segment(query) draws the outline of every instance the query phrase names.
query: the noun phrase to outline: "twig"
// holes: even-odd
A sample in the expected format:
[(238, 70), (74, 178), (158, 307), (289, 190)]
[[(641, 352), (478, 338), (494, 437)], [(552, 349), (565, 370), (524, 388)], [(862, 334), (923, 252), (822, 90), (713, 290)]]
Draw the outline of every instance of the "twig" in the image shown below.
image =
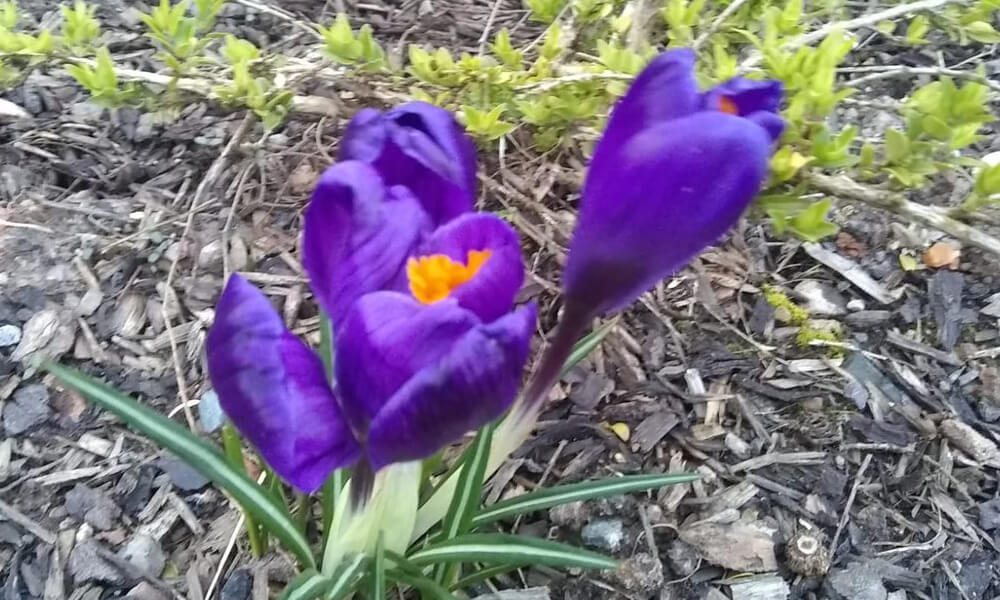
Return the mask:
[[(171, 263), (164, 286), (164, 295), (162, 307), (162, 316), (169, 339), (173, 365), (178, 386), (178, 391), (188, 426), (193, 432), (197, 428), (188, 394), (184, 371), (181, 364), (179, 349), (170, 314), (170, 303), (172, 299), (179, 306), (172, 284), (181, 253), (178, 253)], [(255, 120), (252, 112), (248, 112), (219, 156), (213, 163), (197, 187), (190, 205), (192, 209), (200, 204), (206, 192), (218, 179), (231, 157), (242, 142)], [(186, 239), (190, 231), (196, 212), (190, 209), (180, 240), (182, 242)]]
[(482, 33), (478, 41), (478, 55), (481, 56), (485, 53), (486, 44), (492, 29), (493, 24), (501, 2), (501, 0), (494, 0), (493, 5), (489, 14)]
[(728, 18), (734, 14), (739, 8), (745, 4), (748, 0), (735, 0), (725, 8), (699, 36), (695, 40), (692, 45), (693, 49), (698, 50), (712, 35), (718, 31)]
[[(179, 78), (175, 79), (169, 76), (157, 73), (115, 67), (114, 71), (119, 78), (131, 81), (138, 81), (164, 87), (173, 85), (180, 90), (200, 95), (213, 100), (217, 99), (213, 87), (217, 84), (209, 79), (195, 78)], [(320, 96), (308, 95), (294, 95), (291, 101), (290, 111), (294, 113), (322, 117), (336, 117), (339, 113), (339, 108), (334, 100)], [(66, 62), (85, 65), (95, 68), (96, 64), (92, 60), (72, 57), (66, 57)]]
[(1000, 257), (1000, 240), (950, 216), (941, 208), (910, 202), (898, 193), (862, 185), (844, 176), (830, 176), (810, 171), (803, 177), (812, 187), (827, 194), (846, 200), (860, 202), (887, 211), (916, 222), (942, 231), (965, 243), (979, 248)]
[[(834, 31), (848, 31), (872, 25), (911, 13), (930, 10), (956, 2), (961, 2), (966, 0), (921, 0), (916, 2), (900, 5), (881, 11), (872, 13), (845, 21), (829, 23), (809, 33), (794, 38), (782, 46), (782, 50), (794, 50), (821, 40)], [(740, 70), (746, 70), (756, 67), (763, 58), (759, 52), (755, 52), (740, 64)]]
[(975, 82), (986, 86), (995, 91), (1000, 92), (1000, 84), (987, 78), (972, 72), (946, 68), (920, 67), (915, 67), (899, 65), (883, 66), (863, 67), (840, 69), (840, 73), (857, 73), (868, 72), (869, 74), (847, 81), (843, 85), (850, 87), (856, 87), (869, 82), (898, 76), (929, 75), (944, 77), (951, 77)]
[(596, 81), (612, 80), (621, 81), (632, 81), (635, 76), (627, 74), (614, 72), (600, 72), (594, 73), (584, 72), (582, 73), (573, 73), (535, 83), (526, 84), (515, 87), (515, 91), (541, 93), (563, 85)]
[(46, 529), (10, 505), (0, 500), (0, 513), (9, 520), (17, 524), (46, 544), (50, 545), (54, 545), (57, 539), (56, 534)]
[(834, 536), (831, 541), (829, 554), (832, 560), (835, 556), (837, 544), (850, 516), (850, 510), (855, 500), (860, 483), (864, 474), (871, 462), (873, 455), (868, 453), (863, 460), (862, 463), (855, 476), (854, 484), (848, 497)]
[(37, 231), (48, 234), (53, 234), (54, 232), (52, 229), (39, 225), (28, 223), (13, 222), (2, 219), (0, 219), (0, 228), (7, 227), (28, 229)]
[(236, 0), (236, 2), (249, 8), (275, 16), (290, 23), (308, 33), (318, 40), (323, 41), (323, 36), (313, 27), (309, 24), (297, 18), (292, 14), (288, 12), (278, 8), (251, 0)]

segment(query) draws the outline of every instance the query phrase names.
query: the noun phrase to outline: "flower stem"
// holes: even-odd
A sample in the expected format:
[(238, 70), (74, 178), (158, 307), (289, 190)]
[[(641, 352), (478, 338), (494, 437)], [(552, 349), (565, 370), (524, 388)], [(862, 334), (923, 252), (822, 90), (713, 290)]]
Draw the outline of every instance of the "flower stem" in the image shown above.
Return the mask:
[(520, 403), (521, 413), (531, 412), (540, 407), (552, 386), (556, 383), (577, 341), (585, 329), (590, 318), (587, 312), (571, 304), (567, 304), (548, 346), (544, 352), (537, 367), (526, 388)]
[[(239, 435), (231, 425), (227, 423), (223, 426), (221, 434), (224, 452), (228, 461), (235, 468), (245, 472), (245, 465), (241, 442)], [(244, 524), (253, 557), (263, 557), (266, 543), (262, 538), (258, 524), (249, 512), (240, 507), (244, 517)]]

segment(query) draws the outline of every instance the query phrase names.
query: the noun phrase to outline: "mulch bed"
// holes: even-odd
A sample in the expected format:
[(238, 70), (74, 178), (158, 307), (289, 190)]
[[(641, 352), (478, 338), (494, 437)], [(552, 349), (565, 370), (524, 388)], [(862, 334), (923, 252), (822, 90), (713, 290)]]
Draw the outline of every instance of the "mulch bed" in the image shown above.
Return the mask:
[[(923, 267), (922, 253), (936, 236), (878, 214), (858, 210), (841, 212), (842, 234), (816, 245), (774, 237), (753, 218), (619, 318), (606, 342), (561, 382), (536, 434), (495, 477), (488, 491), (491, 500), (550, 485), (624, 473), (696, 470), (702, 480), (653, 493), (563, 507), (507, 525), (521, 532), (581, 543), (624, 559), (617, 573), (562, 573), (534, 567), (499, 580), (502, 588), (538, 588), (519, 597), (710, 599), (722, 598), (975, 599), (1000, 595), (997, 583), (1000, 449), (1000, 279), (994, 258), (963, 249), (950, 266)], [(33, 116), (0, 129), (0, 398), (4, 436), (0, 440), (0, 579), (2, 599), (95, 600), (111, 597), (263, 600), (292, 574), (286, 557), (276, 554), (254, 561), (238, 531), (238, 513), (198, 475), (27, 365), (35, 355), (61, 358), (193, 426), (211, 430), (216, 425), (202, 360), (203, 343), (226, 272), (239, 271), (277, 301), (293, 331), (317, 342), (318, 319), (297, 253), (300, 214), (315, 178), (332, 159), (338, 135), (360, 97), (345, 94), (345, 118), (291, 122), (267, 137), (248, 119), (196, 101), (169, 118), (123, 109), (112, 113), (91, 105), (64, 73), (42, 71), (6, 96)], [(540, 302), (545, 331), (555, 322), (559, 271), (572, 225), (584, 158), (570, 151), (539, 159), (515, 148), (503, 156), (482, 152), (481, 205), (503, 213), (522, 233), (531, 273), (522, 297)], [(475, 53), (491, 11), (493, 31), (506, 25), (523, 44), (541, 33), (516, 2), (416, 1), (327, 5), (326, 15), (345, 9), (356, 23), (371, 22), (382, 40), (441, 44)], [(286, 21), (236, 3), (220, 27), (284, 50), (291, 46)], [(800, 347), (786, 311), (764, 300), (767, 285), (782, 291), (842, 341)], [(123, 3), (107, 1), (100, 14), (139, 66), (152, 55)], [(314, 3), (288, 1), (283, 9), (316, 18)], [(922, 269), (901, 270), (899, 253), (910, 253)], [(40, 2), (32, 11), (41, 19), (51, 7)], [(873, 96), (906, 94), (878, 87)]]

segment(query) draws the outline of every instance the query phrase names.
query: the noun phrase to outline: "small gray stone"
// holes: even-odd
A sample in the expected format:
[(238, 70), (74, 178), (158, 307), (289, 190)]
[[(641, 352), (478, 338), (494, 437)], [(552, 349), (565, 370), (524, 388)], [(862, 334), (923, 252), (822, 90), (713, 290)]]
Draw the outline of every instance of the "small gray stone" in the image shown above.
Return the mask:
[(171, 454), (160, 457), (158, 464), (159, 468), (167, 474), (174, 485), (181, 490), (186, 491), (195, 491), (204, 488), (210, 481), (193, 468), (177, 457)]
[(981, 528), (985, 530), (991, 530), (1000, 528), (1000, 499), (993, 499), (979, 505), (979, 523)]
[(123, 548), (118, 553), (119, 557), (135, 566), (141, 573), (155, 578), (160, 576), (165, 566), (166, 559), (159, 542), (153, 537), (143, 534), (137, 534), (129, 540)]
[(98, 541), (92, 539), (83, 542), (75, 547), (70, 554), (68, 562), (69, 570), (73, 577), (76, 585), (91, 581), (100, 582), (117, 585), (125, 584), (126, 577), (118, 568), (102, 556), (102, 552), (107, 552)]
[(71, 115), (76, 120), (84, 122), (96, 122), (101, 120), (106, 109), (90, 101), (82, 101), (76, 103), (71, 106)]
[(686, 577), (692, 574), (698, 567), (701, 562), (700, 556), (697, 550), (689, 544), (679, 539), (675, 539), (667, 548), (667, 555), (670, 566), (677, 577)]
[(22, 434), (46, 421), (50, 414), (50, 409), (48, 404), (49, 396), (47, 388), (41, 384), (30, 384), (22, 387), (14, 393), (13, 400), (4, 407), (3, 414), (3, 425), (7, 434), (13, 436)]
[(97, 530), (108, 530), (115, 526), (116, 521), (122, 512), (117, 504), (104, 493), (81, 484), (77, 484), (66, 496), (65, 507), (68, 514), (87, 523)]
[(794, 292), (806, 302), (809, 313), (815, 315), (838, 316), (847, 313), (846, 299), (837, 289), (830, 285), (816, 280), (804, 280), (794, 287)]
[(604, 550), (610, 552), (614, 552), (619, 549), (624, 539), (624, 528), (621, 519), (603, 519), (601, 520), (596, 520), (584, 526), (581, 532), (581, 536), (583, 543), (587, 546)]
[(199, 402), (198, 407), (200, 424), (203, 431), (210, 433), (217, 431), (222, 427), (225, 421), (225, 416), (219, 403), (218, 395), (212, 390), (208, 390), (202, 397)]
[(657, 592), (663, 587), (664, 581), (663, 566), (658, 558), (648, 553), (639, 553), (621, 562), (613, 575), (613, 579), (632, 596), (648, 598)]
[(877, 569), (865, 564), (854, 562), (845, 569), (837, 569), (828, 576), (826, 582), (833, 591), (845, 600), (887, 600), (888, 593), (885, 587), (881, 576)]
[(171, 600), (165, 593), (148, 583), (143, 581), (130, 590), (125, 597), (131, 600)]
[(574, 529), (578, 529), (586, 522), (590, 515), (590, 511), (587, 506), (583, 501), (576, 501), (558, 505), (549, 510), (549, 520), (555, 525)]
[(220, 593), (220, 600), (248, 600), (252, 587), (252, 576), (248, 569), (242, 569), (238, 569), (231, 574), (223, 586)]
[(17, 345), (21, 338), (21, 329), (15, 325), (9, 324), (0, 325), (0, 347), (7, 347)]
[(859, 298), (855, 298), (849, 301), (848, 301), (846, 306), (848, 310), (854, 312), (861, 311), (865, 310), (866, 306), (865, 302)]

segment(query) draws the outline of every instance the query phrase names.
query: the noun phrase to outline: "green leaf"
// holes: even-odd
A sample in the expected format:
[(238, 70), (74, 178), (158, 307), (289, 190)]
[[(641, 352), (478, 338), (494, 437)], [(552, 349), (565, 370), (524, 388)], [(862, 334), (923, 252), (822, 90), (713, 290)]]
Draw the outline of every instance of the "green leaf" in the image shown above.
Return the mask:
[(504, 573), (517, 569), (519, 565), (512, 565), (505, 564), (492, 567), (479, 569), (457, 581), (450, 588), (456, 590), (463, 589), (482, 582)]
[(493, 435), (496, 425), (491, 423), (479, 430), (473, 442), (462, 455), (462, 466), (458, 480), (457, 486), (442, 526), (442, 530), (438, 541), (451, 539), (469, 531), (474, 516), (478, 511)]
[(1000, 162), (998, 164), (984, 168), (978, 174), (975, 184), (975, 193), (983, 197), (988, 197), (993, 195), (1000, 194)]
[(910, 152), (909, 145), (909, 141), (903, 133), (895, 129), (887, 129), (885, 132), (885, 158), (889, 164), (900, 164), (904, 163)]
[(815, 242), (834, 234), (838, 231), (838, 226), (825, 220), (832, 207), (832, 202), (828, 199), (824, 199), (814, 203), (787, 221), (789, 228), (797, 235), (806, 241)]
[(414, 565), (430, 565), (445, 562), (473, 562), (544, 565), (556, 567), (569, 567), (599, 569), (614, 569), (618, 562), (605, 556), (552, 541), (507, 534), (469, 534), (420, 549), (407, 558)]
[(305, 567), (315, 567), (315, 560), (308, 542), (282, 507), (275, 503), (265, 491), (242, 472), (231, 467), (224, 456), (215, 448), (183, 427), (91, 377), (56, 363), (44, 362), (43, 367), (57, 377), (63, 384), (116, 415), (128, 425), (175, 454), (187, 464), (234, 497), (242, 507), (250, 512), (292, 552)]
[(923, 38), (929, 30), (929, 19), (924, 15), (918, 15), (912, 19), (907, 29), (906, 36), (906, 41), (911, 44), (922, 44), (927, 42)]
[(964, 30), (967, 35), (972, 39), (979, 42), (990, 44), (1000, 42), (1000, 33), (995, 30), (992, 25), (984, 21), (976, 21), (967, 25)]
[(478, 527), (499, 520), (572, 502), (617, 496), (633, 492), (646, 491), (670, 485), (691, 482), (700, 478), (697, 474), (647, 474), (562, 485), (539, 490), (493, 504), (485, 508), (473, 518), (472, 527)]
[(370, 578), (369, 598), (374, 600), (385, 598), (386, 587), (386, 571), (385, 560), (384, 537), (380, 532), (376, 545), (372, 562), (372, 566)]
[(342, 562), (331, 577), (329, 579), (333, 582), (324, 597), (324, 600), (343, 600), (349, 597), (355, 590), (363, 579), (365, 569), (367, 565), (367, 558), (362, 554), (357, 554), (349, 561)]
[(296, 577), (282, 592), (277, 600), (314, 600), (325, 594), (329, 589), (333, 582), (328, 578), (324, 577), (313, 569), (308, 569)]
[[(455, 491), (442, 525), (442, 530), (436, 541), (452, 539), (470, 531), (473, 516), (478, 512), (484, 479), (489, 458), (495, 424), (490, 423), (478, 431), (475, 439), (462, 455), (462, 466)], [(435, 570), (434, 581), (447, 585), (453, 578), (455, 573), (454, 569), (442, 564)]]
[(444, 588), (435, 582), (416, 573), (404, 571), (399, 569), (393, 569), (388, 572), (389, 578), (393, 580), (416, 589), (421, 592), (421, 598), (433, 598), (439, 600), (456, 600), (455, 596), (451, 594)]
[(579, 340), (574, 346), (561, 371), (561, 376), (564, 376), (599, 346), (617, 323), (617, 319), (611, 319)]

